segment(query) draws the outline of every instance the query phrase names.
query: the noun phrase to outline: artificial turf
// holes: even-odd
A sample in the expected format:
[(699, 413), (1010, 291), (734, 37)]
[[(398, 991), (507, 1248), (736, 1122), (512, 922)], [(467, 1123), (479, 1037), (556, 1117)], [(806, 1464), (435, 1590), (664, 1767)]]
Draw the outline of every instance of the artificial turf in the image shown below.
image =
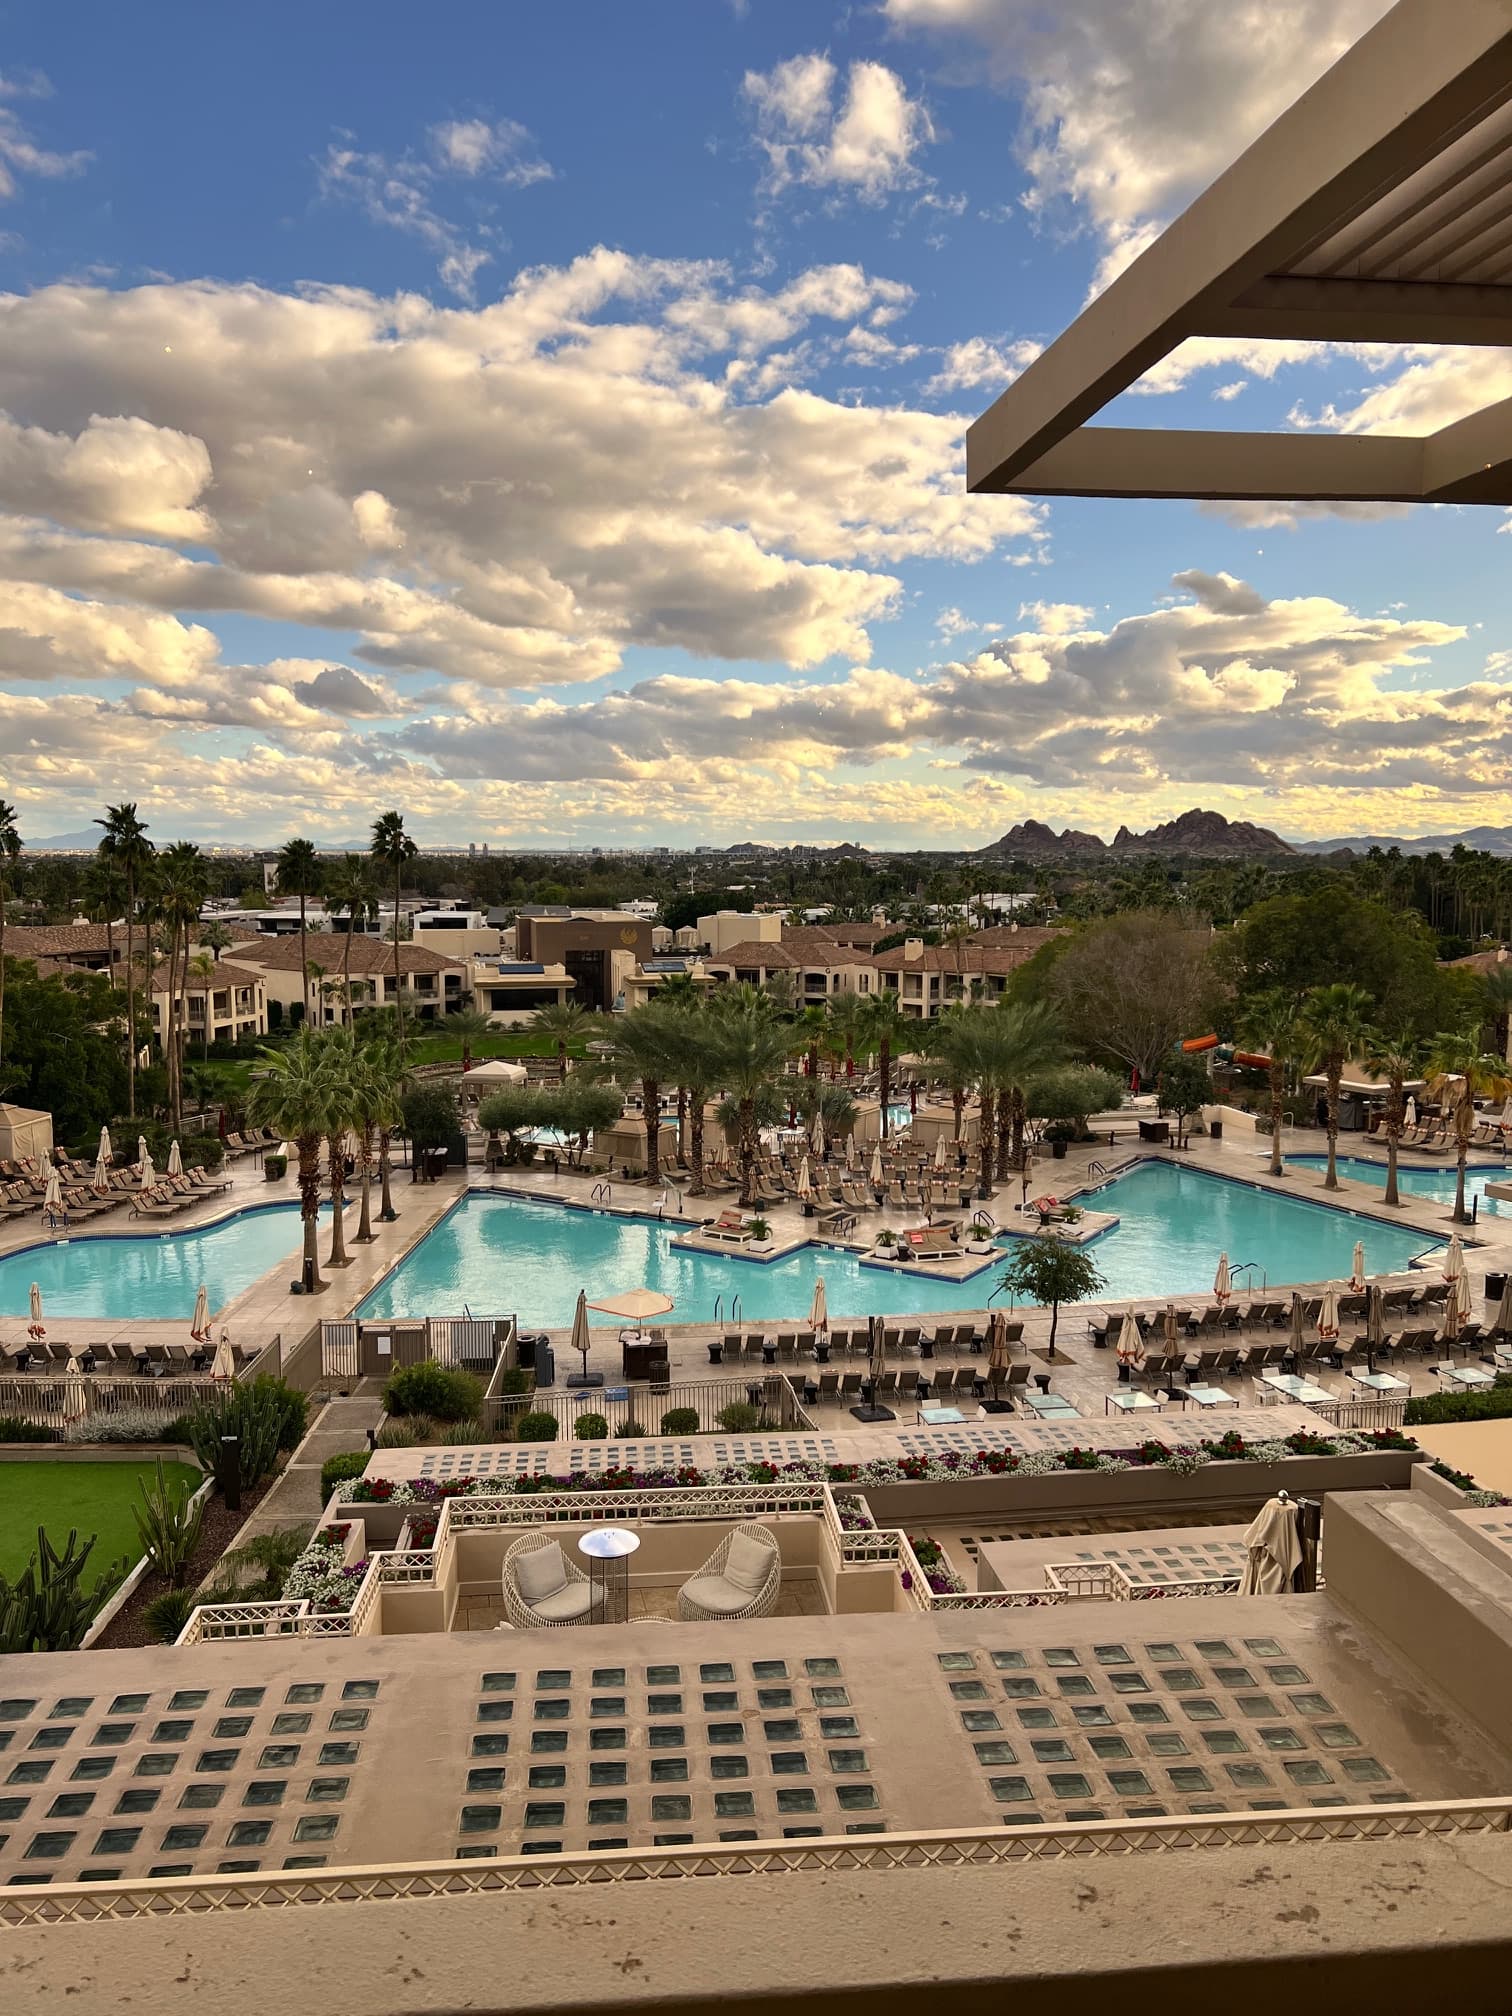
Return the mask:
[[(133, 1564), (142, 1552), (132, 1508), (141, 1502), (136, 1480), (142, 1476), (151, 1486), (155, 1473), (153, 1461), (81, 1462), (17, 1460), (0, 1462), (0, 1577), (14, 1579), (36, 1550), (38, 1526), (45, 1528), (54, 1547), (63, 1550), (70, 1528), (77, 1528), (81, 1541), (98, 1536), (85, 1573), (88, 1580), (124, 1555)], [(187, 1479), (197, 1489), (200, 1474), (183, 1465), (164, 1462), (169, 1483)]]

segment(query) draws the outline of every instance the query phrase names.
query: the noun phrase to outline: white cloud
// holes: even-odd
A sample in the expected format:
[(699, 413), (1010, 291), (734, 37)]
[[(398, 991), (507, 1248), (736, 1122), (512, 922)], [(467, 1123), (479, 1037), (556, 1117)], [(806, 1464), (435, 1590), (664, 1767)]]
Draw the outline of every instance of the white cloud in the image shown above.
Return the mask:
[(533, 153), (531, 136), (526, 128), (513, 120), (471, 119), (444, 122), (430, 128), (429, 138), (433, 157), (440, 170), (471, 178), (489, 174), (511, 187), (523, 187), (555, 177), (551, 165)]
[(901, 79), (884, 65), (865, 59), (851, 62), (842, 86), (839, 69), (828, 56), (818, 52), (790, 57), (767, 72), (748, 71), (743, 79), (742, 96), (753, 122), (756, 143), (765, 157), (764, 185), (775, 194), (795, 184), (854, 195), (873, 204), (921, 179), (916, 158), (933, 138), (933, 126), (924, 104), (910, 98)]
[(53, 179), (65, 178), (82, 172), (95, 157), (87, 150), (56, 151), (40, 144), (14, 107), (17, 101), (51, 98), (52, 92), (50, 81), (41, 72), (11, 72), (0, 75), (0, 200), (11, 200), (19, 195), (21, 183), (28, 178)]
[(1042, 346), (1027, 339), (998, 342), (977, 336), (947, 346), (939, 369), (923, 386), (925, 396), (937, 396), (985, 387), (1000, 390), (1013, 381), (1038, 355)]

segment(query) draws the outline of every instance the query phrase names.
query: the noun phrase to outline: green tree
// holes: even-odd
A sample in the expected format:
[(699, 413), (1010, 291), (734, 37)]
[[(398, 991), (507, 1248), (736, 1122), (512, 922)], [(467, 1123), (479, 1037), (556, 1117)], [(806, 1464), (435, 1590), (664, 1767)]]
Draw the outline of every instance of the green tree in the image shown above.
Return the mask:
[(1328, 1155), (1325, 1188), (1339, 1188), (1336, 1165), (1340, 1088), (1344, 1065), (1367, 1049), (1372, 1027), (1372, 999), (1363, 987), (1343, 982), (1336, 982), (1310, 990), (1302, 1002), (1297, 1022), (1310, 1059), (1324, 1072), (1326, 1085)]
[(739, 990), (729, 990), (736, 998), (727, 1005), (722, 997), (714, 1032), (715, 1081), (725, 1086), (734, 1105), (735, 1129), (741, 1176), (741, 1203), (748, 1208), (756, 1202), (756, 1162), (759, 1139), (758, 1103), (762, 1092), (773, 1092), (790, 1056), (791, 1028), (778, 1020), (767, 1003), (739, 999)]
[(1253, 997), (1277, 988), (1299, 1005), (1310, 991), (1337, 983), (1363, 988), (1386, 1027), (1408, 1026), (1421, 1034), (1433, 1030), (1443, 994), (1433, 938), (1421, 918), (1392, 910), (1385, 903), (1362, 897), (1345, 882), (1304, 882), (1255, 904), (1234, 929), (1217, 940), (1214, 962), (1238, 998), (1242, 1017)]
[(1237, 1031), (1240, 1043), (1253, 1053), (1263, 1054), (1268, 1060), (1267, 1071), (1270, 1099), (1270, 1173), (1274, 1178), (1283, 1175), (1282, 1134), (1287, 1074), (1307, 1051), (1307, 1040), (1299, 1024), (1299, 1009), (1295, 998), (1282, 987), (1274, 987), (1251, 997), (1242, 1010)]
[(1215, 990), (1208, 957), (1209, 936), (1161, 909), (1129, 911), (1087, 927), (1048, 970), (1045, 996), (1058, 1010), (1064, 1032), (1095, 1061), (1118, 1065), (1125, 1073), (1137, 1069), (1148, 1082), (1177, 1043), (1212, 1026)]
[(401, 985), (401, 930), (400, 909), (405, 868), (417, 855), (418, 849), (413, 839), (406, 833), (402, 814), (395, 809), (379, 816), (372, 826), (370, 853), (374, 861), (388, 870), (393, 878), (394, 904), (393, 940), (393, 980), (399, 1039), (403, 1043), (403, 995)]
[(889, 1110), (894, 1052), (905, 1041), (916, 1026), (902, 1012), (897, 989), (883, 986), (880, 992), (864, 999), (863, 1010), (864, 1039), (868, 1048), (875, 1050), (878, 1061), (878, 1089), (881, 1137), (886, 1139), (890, 1131)]
[[(314, 843), (308, 839), (295, 837), (284, 843), (276, 858), (277, 887), (280, 894), (297, 896), (299, 904), (300, 966), (305, 1020), (318, 1025), (319, 1015), (311, 1016), (310, 966), (307, 942), (307, 899), (320, 893), (323, 883), (323, 870)], [(318, 990), (314, 997), (318, 1005)]]
[(303, 1282), (306, 1293), (320, 1292), (327, 1285), (319, 1274), (318, 1217), (320, 1206), (320, 1156), (322, 1145), (333, 1127), (332, 1075), (328, 1067), (328, 1054), (319, 1033), (302, 1026), (288, 1045), (279, 1049), (261, 1048), (263, 1075), (253, 1081), (248, 1105), (254, 1122), (273, 1126), (296, 1147), (303, 1233)]
[(686, 1019), (675, 1010), (664, 1010), (653, 1000), (613, 1020), (605, 1062), (610, 1075), (620, 1084), (638, 1083), (642, 1096), (646, 1141), (646, 1178), (653, 1187), (661, 1182), (660, 1147), (660, 1101), (662, 1085), (677, 1082), (679, 1025)]
[(573, 1000), (546, 1005), (536, 1010), (528, 1026), (531, 1033), (546, 1037), (555, 1046), (561, 1074), (565, 1079), (570, 1048), (575, 1044), (583, 1044), (598, 1027), (598, 1019), (583, 1005)]
[(368, 860), (348, 852), (339, 863), (332, 864), (327, 875), (327, 902), (332, 913), (343, 918), (345, 923), (341, 979), (343, 1011), (348, 1022), (352, 1019), (350, 974), (352, 943), (355, 933), (364, 931), (377, 917), (377, 891)]
[(52, 1113), (55, 1140), (83, 1145), (94, 1141), (100, 1125), (122, 1112), (127, 1088), (125, 1063), (121, 1052), (119, 998), (103, 975), (76, 973), (38, 978), (34, 963), (12, 960), (7, 1013), (7, 1042), (11, 1082), (8, 1094), (18, 1103)]
[(124, 884), (126, 937), (126, 1037), (129, 1117), (136, 1118), (137, 1029), (135, 1003), (134, 929), (138, 893), (155, 850), (133, 801), (113, 806), (107, 805), (105, 816), (92, 822), (104, 829), (96, 851), (119, 870)]
[(1405, 1083), (1418, 1075), (1426, 1048), (1419, 1038), (1404, 1030), (1391, 1033), (1371, 1030), (1365, 1049), (1365, 1058), (1372, 1071), (1386, 1078), (1388, 1089), (1383, 1118), (1383, 1131), (1386, 1137), (1388, 1160), (1383, 1202), (1389, 1206), (1399, 1206), (1398, 1163), (1400, 1139), (1405, 1119)]
[[(155, 902), (168, 939), (168, 1001), (164, 1033), (164, 1057), (167, 1070), (171, 1131), (182, 1131), (183, 1100), (182, 1085), (183, 1056), (187, 1035), (187, 985), (191, 949), (208, 888), (207, 867), (199, 849), (193, 842), (181, 841), (172, 844), (156, 857)], [(206, 1033), (209, 1025), (209, 1000), (206, 1004)]]
[(1013, 1296), (1051, 1309), (1048, 1355), (1054, 1357), (1060, 1303), (1091, 1299), (1103, 1289), (1104, 1279), (1088, 1252), (1047, 1232), (1018, 1241), (998, 1286)]
[(1157, 1100), (1160, 1107), (1175, 1113), (1177, 1120), (1177, 1148), (1186, 1146), (1186, 1132), (1190, 1117), (1213, 1098), (1211, 1072), (1201, 1056), (1176, 1053), (1162, 1066), (1157, 1083)]
[(235, 943), (232, 933), (224, 924), (212, 920), (199, 928), (199, 942), (212, 956), (214, 962), (218, 963), (223, 953)]
[(431, 1152), (446, 1147), (458, 1130), (460, 1124), (455, 1094), (449, 1084), (431, 1082), (413, 1085), (404, 1093), (402, 1100), (404, 1130), (410, 1139), (412, 1166), (419, 1166), (422, 1180), (429, 1180), (428, 1158)]
[(472, 1044), (490, 1034), (493, 1026), (489, 1015), (474, 1005), (465, 1005), (445, 1016), (444, 1026), (448, 1032), (459, 1039), (461, 1046), (461, 1063), (464, 1076), (470, 1069), (472, 1061)]
[(1457, 1178), (1453, 1220), (1459, 1224), (1471, 1222), (1465, 1206), (1465, 1183), (1468, 1151), (1476, 1123), (1475, 1099), (1482, 1095), (1504, 1100), (1512, 1090), (1512, 1081), (1505, 1059), (1481, 1053), (1479, 1026), (1473, 1023), (1459, 1032), (1441, 1032), (1433, 1038), (1430, 1070), (1451, 1080), (1442, 1093), (1443, 1102), (1451, 1111), (1455, 1131)]
[[(15, 807), (0, 798), (0, 1066), (3, 1067), (4, 1045), (5, 957), (4, 938), (8, 892), (7, 881), (14, 882), (22, 844)], [(2, 1068), (0, 1068), (0, 1096), (3, 1096), (5, 1082)]]
[(1512, 1025), (1512, 961), (1503, 961), (1494, 966), (1485, 974), (1483, 983), (1487, 1016), (1493, 1031), (1493, 1048), (1498, 1055), (1506, 1060), (1512, 1052), (1512, 1043), (1509, 1039), (1509, 1029)]

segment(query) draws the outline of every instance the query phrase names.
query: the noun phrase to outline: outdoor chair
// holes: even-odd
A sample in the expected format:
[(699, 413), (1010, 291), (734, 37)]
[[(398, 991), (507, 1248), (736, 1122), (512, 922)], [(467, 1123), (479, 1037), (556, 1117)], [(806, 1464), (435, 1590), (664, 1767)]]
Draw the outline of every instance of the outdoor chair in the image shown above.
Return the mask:
[(772, 1615), (777, 1606), (781, 1587), (781, 1554), (768, 1528), (757, 1522), (743, 1522), (729, 1533), (702, 1567), (678, 1592), (678, 1617), (683, 1621), (719, 1621)]
[(843, 1400), (859, 1397), (863, 1379), (862, 1373), (858, 1371), (848, 1371), (841, 1376), (840, 1395)]
[(832, 1370), (824, 1370), (819, 1373), (817, 1398), (821, 1401), (838, 1399), (840, 1374)]
[(585, 1623), (603, 1603), (603, 1594), (564, 1552), (559, 1540), (545, 1532), (532, 1532), (514, 1541), (505, 1554), (502, 1579), (503, 1597), (508, 1619), (517, 1629), (558, 1628)]

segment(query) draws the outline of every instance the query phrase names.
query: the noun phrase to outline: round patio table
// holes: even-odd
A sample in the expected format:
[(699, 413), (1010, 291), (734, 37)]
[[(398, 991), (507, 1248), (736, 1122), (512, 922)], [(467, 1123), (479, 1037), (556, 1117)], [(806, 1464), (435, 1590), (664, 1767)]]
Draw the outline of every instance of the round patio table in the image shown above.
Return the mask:
[(578, 1541), (578, 1550), (587, 1560), (590, 1587), (602, 1594), (602, 1603), (589, 1613), (605, 1623), (628, 1621), (629, 1575), (629, 1558), (641, 1545), (639, 1536), (631, 1530), (615, 1527), (599, 1527), (586, 1532)]

